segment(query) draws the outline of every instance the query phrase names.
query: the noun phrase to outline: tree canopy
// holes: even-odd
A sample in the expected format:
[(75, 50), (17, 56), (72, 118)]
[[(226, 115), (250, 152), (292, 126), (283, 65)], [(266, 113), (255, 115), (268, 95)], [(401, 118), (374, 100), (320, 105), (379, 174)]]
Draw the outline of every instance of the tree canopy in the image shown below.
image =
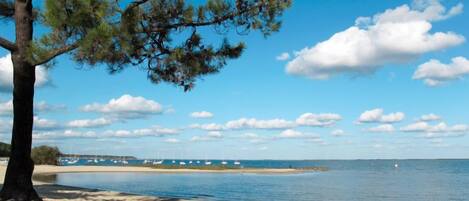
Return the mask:
[[(264, 36), (268, 36), (273, 32), (278, 31), (281, 25), (279, 18), (285, 9), (291, 5), (291, 0), (238, 0), (234, 1), (214, 0), (208, 0), (205, 4), (197, 5), (188, 4), (183, 0), (136, 0), (129, 3), (106, 0), (68, 0), (62, 1), (46, 0), (42, 10), (35, 10), (35, 21), (50, 29), (50, 33), (43, 35), (32, 42), (28, 57), (33, 65), (47, 64), (57, 56), (66, 53), (70, 53), (73, 59), (79, 63), (93, 65), (101, 63), (107, 64), (110, 73), (118, 72), (128, 66), (138, 66), (147, 70), (148, 77), (153, 83), (168, 82), (183, 87), (185, 91), (190, 90), (198, 77), (218, 72), (226, 63), (227, 59), (239, 58), (246, 44), (240, 42), (233, 44), (227, 39), (226, 34), (229, 30), (234, 30), (239, 34), (246, 34), (253, 30), (261, 32)], [(200, 28), (207, 26), (211, 27), (223, 38), (217, 46), (204, 40), (201, 33)], [(0, 4), (0, 15), (5, 19), (13, 18), (13, 1), (2, 0)]]

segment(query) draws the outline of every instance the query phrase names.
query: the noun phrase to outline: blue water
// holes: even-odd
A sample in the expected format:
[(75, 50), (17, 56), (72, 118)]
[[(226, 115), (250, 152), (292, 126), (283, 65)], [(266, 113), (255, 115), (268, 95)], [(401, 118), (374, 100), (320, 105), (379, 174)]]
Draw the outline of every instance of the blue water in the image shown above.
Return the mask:
[[(381, 201), (398, 201), (402, 200), (417, 201), (430, 201), (469, 200), (469, 160), (368, 160), (332, 161), (240, 161), (244, 167), (288, 167), (325, 166), (331, 169), (325, 172), (313, 172), (297, 174), (235, 174), (213, 173), (181, 174), (133, 173), (62, 173), (57, 176), (57, 184), (109, 190), (140, 194), (191, 199), (214, 200), (267, 200), (288, 201), (292, 200), (303, 201), (325, 200), (340, 201), (360, 201), (364, 200)], [(399, 168), (394, 167), (395, 162), (399, 164)]]

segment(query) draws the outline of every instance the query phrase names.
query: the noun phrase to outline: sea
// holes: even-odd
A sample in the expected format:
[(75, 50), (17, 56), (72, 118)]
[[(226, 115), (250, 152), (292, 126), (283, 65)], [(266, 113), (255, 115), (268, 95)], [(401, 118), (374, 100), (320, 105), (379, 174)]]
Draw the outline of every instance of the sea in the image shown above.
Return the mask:
[[(135, 194), (150, 195), (169, 198), (178, 198), (198, 200), (231, 200), (260, 201), (266, 200), (285, 201), (443, 201), (458, 201), (469, 200), (469, 160), (443, 159), (441, 160), (241, 160), (239, 165), (245, 168), (255, 167), (260, 168), (296, 168), (317, 166), (328, 167), (329, 171), (286, 174), (218, 173), (179, 173), (175, 174), (147, 173), (61, 173), (56, 176), (56, 184), (88, 188), (117, 191)], [(127, 165), (136, 164), (142, 164), (144, 160), (130, 160)], [(102, 165), (117, 165), (112, 161), (102, 161)], [(86, 161), (79, 161), (76, 165), (91, 165)], [(213, 164), (218, 164), (222, 161), (211, 160)], [(165, 163), (172, 164), (173, 160), (165, 160)], [(173, 164), (179, 164), (180, 160), (175, 160)], [(235, 162), (227, 160), (229, 165)], [(183, 160), (187, 165), (189, 160)], [(193, 160), (194, 166), (197, 160)]]

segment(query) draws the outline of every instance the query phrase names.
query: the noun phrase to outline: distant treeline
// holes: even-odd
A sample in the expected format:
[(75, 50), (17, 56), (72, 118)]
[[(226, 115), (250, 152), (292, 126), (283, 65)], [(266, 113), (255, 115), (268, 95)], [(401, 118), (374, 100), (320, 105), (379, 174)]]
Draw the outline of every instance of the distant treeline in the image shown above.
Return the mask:
[(136, 157), (132, 156), (124, 156), (106, 155), (92, 155), (74, 154), (62, 154), (61, 157), (73, 158), (88, 159), (92, 159), (99, 158), (97, 159), (115, 160), (123, 160), (121, 159), (128, 160), (133, 160), (137, 159)]
[(0, 142), (0, 157), (9, 157), (10, 153), (11, 145), (6, 143)]

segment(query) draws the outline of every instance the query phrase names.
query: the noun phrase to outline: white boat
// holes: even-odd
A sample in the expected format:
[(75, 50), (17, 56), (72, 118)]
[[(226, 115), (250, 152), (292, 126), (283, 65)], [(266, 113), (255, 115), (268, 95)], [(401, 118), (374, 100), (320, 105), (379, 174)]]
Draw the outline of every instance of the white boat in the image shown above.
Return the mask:
[(178, 163), (180, 164), (179, 165), (183, 166), (187, 164), (186, 163), (182, 161)]
[(74, 164), (78, 162), (78, 161), (76, 158), (75, 160), (71, 160), (67, 161), (67, 164)]
[(240, 162), (239, 161), (235, 161), (234, 164), (235, 165), (240, 165)]
[(225, 161), (222, 161), (221, 163), (222, 165), (226, 165), (229, 164)]
[(194, 161), (189, 161), (189, 164), (192, 164), (193, 162)]
[(159, 165), (163, 164), (164, 160), (161, 160), (153, 162), (153, 165)]
[(196, 161), (197, 164), (201, 164), (200, 163), (199, 159), (198, 161)]
[(177, 162), (174, 160), (172, 160), (172, 163), (175, 164)]
[(399, 166), (398, 163), (395, 163), (394, 166), (396, 168), (400, 167)]
[(213, 163), (211, 161), (207, 161), (206, 160), (205, 165), (211, 165)]

